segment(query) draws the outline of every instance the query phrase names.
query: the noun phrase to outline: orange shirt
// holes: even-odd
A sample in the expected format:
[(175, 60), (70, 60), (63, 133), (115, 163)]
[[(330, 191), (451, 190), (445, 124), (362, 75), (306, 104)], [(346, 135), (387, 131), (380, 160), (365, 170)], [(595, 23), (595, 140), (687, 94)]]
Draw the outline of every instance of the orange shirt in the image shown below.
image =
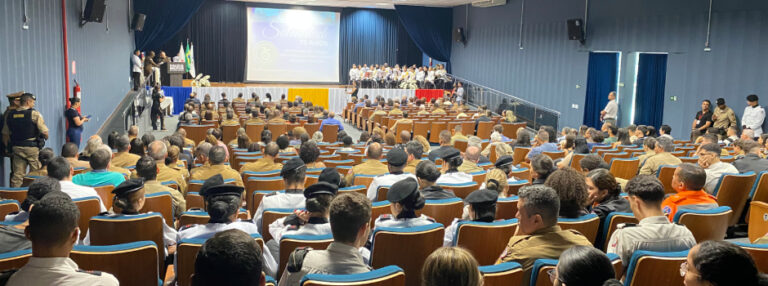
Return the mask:
[(703, 208), (713, 207), (717, 207), (717, 203), (716, 198), (702, 190), (696, 191), (692, 191), (684, 190), (668, 197), (662, 203), (662, 209), (663, 211), (670, 221), (673, 221), (674, 216), (680, 206), (689, 205), (702, 205)]

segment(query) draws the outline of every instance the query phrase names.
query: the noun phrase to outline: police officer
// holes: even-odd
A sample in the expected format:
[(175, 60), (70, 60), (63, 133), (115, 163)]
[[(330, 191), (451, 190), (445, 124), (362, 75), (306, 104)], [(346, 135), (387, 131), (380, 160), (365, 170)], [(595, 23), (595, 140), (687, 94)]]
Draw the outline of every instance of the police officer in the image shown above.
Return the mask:
[[(495, 220), (496, 204), (498, 197), (498, 192), (494, 190), (485, 189), (481, 189), (470, 193), (463, 201), (469, 205), (469, 217), (472, 222), (479, 222), (490, 223)], [(465, 222), (466, 221), (455, 218), (450, 226), (445, 229), (444, 238), (444, 246), (455, 246), (455, 240), (460, 223)]]
[(404, 228), (433, 224), (435, 220), (425, 215), (417, 216), (415, 212), (423, 208), (425, 204), (425, 199), (418, 190), (418, 184), (416, 179), (409, 177), (397, 182), (392, 185), (387, 194), (387, 199), (392, 205), (391, 207), (392, 213), (383, 215), (376, 219), (375, 224), (376, 227), (391, 227)]
[(239, 229), (249, 234), (259, 233), (256, 225), (248, 221), (241, 221), (234, 219), (241, 205), (241, 195), (243, 191), (243, 187), (227, 184), (225, 184), (222, 176), (217, 174), (206, 180), (201, 187), (200, 192), (205, 201), (205, 209), (208, 213), (210, 218), (207, 224), (181, 226), (176, 240), (180, 241), (187, 238), (201, 238), (206, 239), (211, 237), (218, 232), (230, 229)]
[[(3, 114), (0, 122), (0, 126), (4, 126), (7, 121), (7, 117), (10, 113), (10, 111), (17, 109), (20, 105), (20, 99), (21, 95), (25, 93), (24, 91), (17, 92), (6, 95), (8, 99), (9, 104)], [(0, 153), (4, 156), (9, 156), (4, 142), (0, 141)]]
[(381, 144), (377, 143), (371, 143), (368, 147), (366, 153), (366, 159), (363, 163), (353, 166), (348, 172), (345, 177), (346, 185), (351, 186), (353, 185), (355, 175), (380, 175), (384, 174), (388, 172), (388, 166), (379, 161), (383, 150)]
[(300, 158), (295, 157), (285, 163), (279, 176), (283, 177), (285, 188), (285, 193), (280, 193), (276, 192), (264, 197), (254, 214), (253, 221), (259, 229), (261, 234), (262, 228), (262, 216), (265, 209), (272, 208), (284, 208), (297, 209), (305, 207), (304, 187), (306, 171), (306, 166)]
[(23, 93), (20, 100), (21, 105), (14, 110), (9, 110), (7, 113), (5, 124), (2, 130), (3, 142), (6, 146), (10, 147), (11, 157), (11, 169), (12, 175), (10, 181), (11, 187), (20, 187), (24, 176), (27, 172), (27, 167), (32, 171), (36, 171), (40, 166), (38, 159), (38, 154), (40, 149), (44, 144), (44, 139), (48, 139), (48, 129), (41, 114), (34, 109), (36, 97), (29, 93)]
[(370, 200), (375, 201), (377, 200), (378, 190), (379, 186), (385, 186), (394, 184), (394, 183), (406, 178), (417, 178), (411, 173), (404, 173), (403, 171), (407, 162), (408, 156), (404, 150), (400, 148), (392, 148), (387, 154), (388, 172), (390, 173), (376, 176), (370, 184), (367, 190), (367, 195)]

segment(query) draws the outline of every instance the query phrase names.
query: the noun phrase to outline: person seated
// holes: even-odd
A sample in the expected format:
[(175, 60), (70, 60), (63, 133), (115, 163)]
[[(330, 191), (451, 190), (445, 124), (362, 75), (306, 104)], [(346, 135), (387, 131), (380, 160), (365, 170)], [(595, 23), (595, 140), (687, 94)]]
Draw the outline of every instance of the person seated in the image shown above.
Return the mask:
[(458, 150), (455, 150), (448, 153), (444, 154), (442, 158), (443, 162), (441, 171), (443, 174), (438, 179), (436, 183), (439, 184), (457, 184), (473, 182), (473, 176), (466, 173), (458, 170), (458, 169), (463, 163), (463, 158)]
[(335, 119), (335, 113), (331, 111), (331, 112), (328, 113), (328, 118), (323, 120), (319, 128), (320, 131), (322, 131), (324, 126), (327, 125), (335, 125), (339, 127), (338, 131), (343, 131), (344, 127), (342, 123), (337, 119)]
[(480, 189), (486, 188), (492, 190), (496, 191), (499, 198), (505, 198), (509, 196), (508, 192), (509, 186), (507, 175), (500, 169), (495, 168), (489, 170), (486, 175), (485, 182), (481, 183)]
[(586, 246), (574, 246), (561, 254), (554, 272), (554, 277), (550, 276), (550, 279), (554, 278), (554, 285), (614, 285), (612, 284), (603, 284), (609, 281), (622, 285), (614, 278), (616, 274), (610, 259), (602, 252), (594, 247)]
[(116, 186), (125, 181), (125, 177), (120, 173), (108, 171), (110, 166), (111, 154), (112, 153), (105, 148), (99, 148), (92, 153), (89, 160), (89, 163), (92, 170), (86, 173), (75, 175), (72, 180), (74, 184), (85, 186), (93, 186), (105, 184), (109, 184)]
[(589, 130), (592, 131), (587, 133), (591, 133), (590, 138), (591, 143), (588, 141), (587, 145), (589, 149), (589, 150), (593, 150), (593, 147), (598, 146), (606, 146), (604, 143), (604, 136), (602, 132), (595, 130)]
[[(464, 200), (467, 205), (467, 214), (468, 221), (483, 222), (489, 223), (495, 221), (496, 205), (499, 193), (495, 190), (489, 189), (482, 189), (471, 192)], [(445, 229), (443, 242), (443, 246), (455, 246), (456, 232), (458, 228), (458, 223), (464, 221), (457, 218), (454, 218), (453, 222)]]
[(21, 211), (6, 215), (5, 220), (5, 224), (0, 224), (0, 249), (0, 253), (5, 253), (13, 251), (31, 248), (31, 243), (25, 235), (25, 229), (28, 225), (30, 212), (33, 206), (41, 200), (46, 195), (52, 192), (60, 192), (61, 189), (57, 180), (49, 177), (41, 177), (33, 181), (28, 187), (27, 195), (25, 199), (21, 204)]
[(481, 152), (480, 148), (473, 146), (468, 146), (466, 149), (463, 162), (458, 168), (459, 172), (470, 173), (481, 172), (485, 170), (478, 166), (479, 158), (481, 156)]
[(403, 144), (403, 148), (408, 156), (406, 165), (403, 171), (407, 173), (415, 174), (417, 166), (422, 161), (421, 159), (424, 152), (424, 148), (422, 144), (418, 141), (414, 139), (409, 141), (402, 141), (404, 142), (408, 142)]
[(130, 153), (130, 142), (127, 136), (123, 135), (116, 138), (115, 146), (118, 152), (114, 154), (114, 156), (111, 161), (112, 165), (123, 168), (134, 166), (140, 157), (139, 155), (134, 154)]
[(283, 179), (285, 187), (285, 192), (281, 193), (276, 192), (264, 197), (260, 203), (256, 211), (253, 215), (253, 221), (261, 233), (266, 230), (261, 230), (264, 209), (276, 208), (297, 209), (305, 207), (304, 187), (307, 168), (301, 159), (294, 157), (286, 162), (281, 169), (280, 175)]
[(46, 168), (49, 163), (55, 156), (53, 149), (49, 148), (44, 148), (39, 151), (38, 157), (38, 161), (41, 166), (36, 170), (30, 172), (25, 175), (28, 176), (34, 176), (38, 177), (43, 176), (47, 176), (47, 168)]
[(293, 147), (290, 144), (290, 139), (288, 136), (284, 135), (280, 135), (275, 141), (279, 148), (279, 153), (289, 153), (296, 154), (297, 150)]
[(378, 188), (381, 186), (389, 186), (405, 178), (417, 178), (411, 173), (404, 173), (403, 170), (407, 162), (408, 156), (405, 151), (399, 148), (392, 148), (387, 154), (387, 166), (389, 173), (377, 176), (373, 180), (370, 184), (367, 190), (367, 197), (372, 201), (377, 201)]
[(672, 221), (677, 211), (683, 209), (704, 210), (718, 207), (718, 203), (714, 197), (703, 190), (707, 177), (705, 170), (698, 165), (687, 163), (683, 163), (676, 168), (671, 182), (671, 186), (677, 193), (666, 198), (662, 203), (662, 209), (666, 216)]
[(227, 155), (225, 151), (225, 147), (219, 146), (212, 146), (208, 155), (208, 160), (211, 166), (203, 166), (192, 173), (190, 180), (206, 180), (214, 175), (219, 174), (225, 178), (223, 179), (233, 179), (236, 186), (245, 187), (240, 173), (236, 171), (226, 164), (227, 159)]
[[(477, 136), (472, 135), (468, 137), (467, 143), (467, 147), (475, 147), (479, 149), (477, 150), (482, 150), (483, 140)], [(484, 156), (480, 153), (478, 156), (477, 164), (484, 164), (491, 163), (488, 157)], [(510, 149), (504, 149), (504, 152), (509, 152), (510, 156), (511, 155), (515, 152), (514, 151), (510, 146)], [(497, 151), (497, 155), (502, 154), (504, 154), (501, 150), (497, 148), (496, 151)], [(498, 148), (501, 145), (497, 145)]]
[(556, 170), (553, 160), (547, 155), (540, 154), (535, 156), (531, 160), (531, 167), (530, 172), (532, 180), (532, 185), (544, 184), (550, 174)]
[(737, 169), (739, 173), (754, 172), (756, 175), (763, 171), (768, 170), (768, 160), (760, 157), (761, 151), (761, 145), (753, 141), (748, 141), (742, 144), (745, 151), (746, 151), (744, 157), (738, 159), (733, 162), (733, 166)]
[(704, 186), (705, 191), (710, 194), (713, 194), (717, 187), (720, 178), (725, 174), (739, 173), (738, 169), (729, 163), (727, 163), (720, 161), (721, 147), (716, 143), (708, 143), (710, 144), (705, 144), (700, 147), (698, 153), (698, 165), (705, 169), (706, 175), (706, 182)]
[(574, 154), (589, 154), (589, 149), (586, 140), (582, 137), (578, 137), (569, 134), (565, 136), (563, 141), (561, 141), (561, 150), (565, 152), (565, 157), (557, 163), (557, 168), (563, 168), (567, 167), (571, 165)]
[(86, 169), (91, 167), (88, 161), (79, 160), (78, 147), (77, 145), (71, 142), (67, 142), (62, 146), (61, 155), (63, 157), (69, 161), (73, 168), (82, 168)]
[(279, 170), (283, 168), (283, 164), (274, 162), (279, 152), (279, 146), (273, 142), (269, 142), (264, 149), (263, 157), (253, 162), (249, 162), (243, 165), (240, 169), (240, 175), (247, 171), (250, 172), (265, 172), (270, 171)]
[(478, 286), (483, 284), (483, 279), (482, 274), (479, 270), (478, 262), (469, 251), (459, 247), (441, 247), (430, 254), (426, 259), (422, 268), (421, 278), (423, 286), (440, 286), (444, 285), (461, 286)]
[(435, 162), (438, 158), (442, 158), (446, 153), (454, 151), (458, 151), (458, 149), (454, 148), (451, 139), (451, 132), (447, 130), (442, 130), (439, 135), (439, 141), (440, 147), (432, 150), (428, 155), (429, 160)]
[(738, 135), (738, 127), (736, 126), (730, 126), (727, 130), (727, 134), (726, 132), (727, 137), (722, 141), (725, 145), (730, 146), (737, 140), (741, 138)]
[(588, 193), (587, 202), (588, 210), (592, 213), (597, 214), (601, 220), (601, 224), (608, 215), (613, 212), (632, 212), (628, 201), (620, 196), (622, 188), (613, 175), (607, 169), (599, 168), (588, 172), (585, 178)]
[(306, 165), (308, 169), (315, 169), (324, 168), (327, 166), (323, 162), (319, 160), (319, 155), (320, 157), (321, 152), (316, 142), (306, 142), (301, 144), (298, 154), (299, 156)]
[(149, 156), (145, 156), (140, 158), (136, 164), (136, 171), (138, 176), (145, 180), (144, 183), (145, 194), (150, 194), (163, 192), (167, 192), (170, 194), (172, 201), (172, 212), (174, 217), (179, 218), (186, 209), (186, 201), (183, 195), (178, 190), (161, 184), (161, 182), (157, 181), (157, 166), (155, 161)]
[[(493, 132), (490, 137), (490, 144), (489, 144), (482, 150), (481, 155), (486, 157), (490, 157), (491, 148), (500, 148), (509, 149), (504, 153), (512, 153), (514, 149), (503, 141), (503, 136), (502, 134), (497, 132)], [(497, 152), (497, 157), (498, 155), (498, 150)]]
[(535, 143), (533, 147), (529, 152), (526, 157), (529, 161), (530, 160), (537, 155), (542, 154), (542, 152), (554, 152), (558, 151), (558, 147), (556, 143), (549, 142), (549, 133), (544, 130), (540, 130), (537, 134), (535, 138)]
[(353, 166), (348, 172), (345, 177), (346, 185), (348, 186), (352, 186), (354, 182), (354, 175), (381, 175), (387, 173), (389, 170), (387, 165), (383, 164), (380, 160), (382, 156), (382, 144), (374, 142), (369, 145), (366, 151), (366, 159), (363, 163)]
[(632, 212), (639, 222), (638, 224), (620, 224), (610, 238), (606, 253), (615, 253), (621, 258), (623, 265), (629, 265), (630, 259), (633, 253), (638, 250), (671, 252), (687, 250), (697, 243), (691, 232), (684, 226), (671, 223), (667, 218), (662, 210), (661, 204), (665, 194), (661, 182), (652, 175), (638, 175), (629, 181), (626, 189)]
[(584, 177), (581, 173), (571, 168), (555, 170), (546, 180), (545, 185), (554, 189), (557, 193), (560, 199), (559, 216), (563, 218), (577, 218), (588, 213), (586, 209), (588, 193)]
[(446, 190), (436, 184), (436, 182), (441, 175), (441, 173), (433, 162), (428, 160), (424, 160), (417, 165), (415, 173), (422, 195), (426, 200), (434, 200), (452, 198), (456, 197), (454, 193), (450, 190)]
[(657, 175), (660, 168), (664, 165), (678, 165), (682, 163), (680, 159), (670, 153), (673, 152), (675, 147), (672, 140), (665, 138), (657, 138), (654, 150), (655, 154), (647, 158), (640, 168), (638, 174), (643, 175)]
[(644, 153), (638, 157), (639, 165), (641, 169), (644, 164), (645, 164), (646, 160), (652, 156), (656, 155), (655, 148), (656, 150), (656, 142), (657, 142), (655, 138), (646, 138), (643, 143), (643, 149)]
[(517, 217), (519, 221), (516, 232), (510, 239), (505, 249), (495, 264), (513, 261), (521, 264), (524, 270), (523, 281), (520, 285), (528, 285), (532, 268), (535, 260), (544, 258), (549, 259), (558, 259), (562, 252), (574, 246), (580, 245), (592, 247), (592, 243), (577, 230), (562, 230), (557, 223), (560, 205), (560, 200), (555, 190), (543, 185), (535, 185), (522, 188), (519, 192), (518, 212)]
[[(700, 144), (697, 150), (697, 153), (701, 148), (701, 146), (712, 143), (717, 144), (719, 145), (720, 143), (716, 134), (706, 134), (704, 135), (699, 137), (700, 141), (699, 144)], [(723, 148), (721, 151), (720, 156), (730, 156), (729, 152)], [(743, 152), (738, 152), (737, 149), (741, 146), (735, 146), (738, 144), (734, 144), (734, 151), (736, 151), (736, 155), (742, 155), (745, 153)], [(744, 140), (741, 142), (749, 142), (754, 140), (749, 139), (748, 140)]]
[(255, 224), (249, 221), (241, 221), (237, 219), (240, 206), (242, 202), (241, 196), (243, 188), (235, 185), (225, 184), (222, 176), (218, 174), (207, 179), (203, 184), (199, 193), (203, 197), (205, 204), (205, 211), (207, 211), (210, 218), (207, 224), (197, 224), (181, 226), (175, 241), (191, 238), (200, 238), (207, 239), (219, 232), (230, 229), (238, 229), (250, 234), (258, 233), (258, 229)]
[(603, 140), (602, 144), (608, 144), (612, 146), (613, 146), (613, 143), (617, 142), (618, 138), (617, 135), (618, 131), (617, 127), (610, 124), (607, 124), (606, 129), (606, 133), (607, 137)]
[(761, 274), (755, 263), (753, 257), (746, 251), (737, 245), (724, 241), (715, 241), (709, 240), (701, 243), (690, 249), (686, 261), (681, 266), (680, 272), (684, 279), (685, 285), (694, 286), (715, 285), (713, 286), (730, 285), (759, 286), (768, 285), (768, 278), (765, 274)]
[(334, 275), (364, 273), (373, 269), (365, 262), (358, 249), (362, 248), (366, 243), (370, 232), (371, 202), (363, 195), (355, 192), (340, 194), (331, 201), (329, 209), (330, 226), (334, 241), (324, 250), (296, 250), (291, 253), (289, 261), (280, 281), (280, 286), (298, 286), (303, 277), (308, 274), (329, 274)]
[(111, 274), (103, 272), (91, 272), (79, 270), (78, 265), (69, 257), (73, 246), (77, 243), (80, 232), (78, 225), (80, 214), (78, 207), (70, 198), (60, 192), (52, 192), (42, 198), (34, 204), (29, 216), (29, 223), (25, 232), (32, 245), (32, 256), (25, 265), (8, 277), (5, 285), (64, 285), (68, 286), (83, 285), (119, 285), (119, 281)]
[(231, 229), (217, 233), (203, 244), (196, 257), (194, 265), (194, 273), (191, 277), (192, 285), (204, 286), (225, 285), (246, 285), (261, 286), (265, 285), (265, 277), (262, 271), (264, 267), (263, 255), (258, 243), (248, 234), (240, 230)]
[(458, 140), (463, 141), (467, 141), (468, 137), (463, 134), (462, 133), (462, 126), (460, 125), (456, 125), (453, 130), (452, 135), (450, 139), (450, 144), (451, 146), (455, 146), (455, 142)]
[(394, 183), (387, 193), (387, 199), (391, 204), (391, 214), (382, 215), (374, 221), (374, 225), (378, 228), (384, 227), (403, 228), (427, 225), (435, 223), (435, 220), (425, 215), (417, 216), (416, 212), (424, 207), (425, 203), (425, 199), (418, 190), (418, 182), (413, 178), (410, 177)]
[(514, 165), (514, 158), (510, 155), (506, 155), (504, 156), (500, 156), (496, 161), (494, 165), (495, 168), (501, 170), (507, 177), (507, 184), (517, 181), (519, 179), (509, 175), (514, 171), (519, 170)]

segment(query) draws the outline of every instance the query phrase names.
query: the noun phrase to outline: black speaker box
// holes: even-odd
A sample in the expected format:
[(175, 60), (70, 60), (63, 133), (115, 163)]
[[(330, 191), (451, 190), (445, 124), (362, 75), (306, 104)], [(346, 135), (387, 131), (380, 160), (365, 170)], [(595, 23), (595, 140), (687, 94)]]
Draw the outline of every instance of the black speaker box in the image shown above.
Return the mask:
[(83, 14), (83, 20), (87, 22), (97, 22), (102, 23), (106, 9), (105, 0), (88, 0)]
[(142, 31), (146, 18), (146, 14), (136, 13), (133, 18), (131, 28), (136, 31)]
[(569, 19), (568, 21), (567, 19), (568, 36), (570, 40), (576, 40), (580, 42), (584, 42), (584, 38), (583, 21), (582, 19)]
[(464, 32), (464, 28), (460, 27), (454, 31), (454, 39), (457, 43), (458, 42), (464, 43), (466, 40)]

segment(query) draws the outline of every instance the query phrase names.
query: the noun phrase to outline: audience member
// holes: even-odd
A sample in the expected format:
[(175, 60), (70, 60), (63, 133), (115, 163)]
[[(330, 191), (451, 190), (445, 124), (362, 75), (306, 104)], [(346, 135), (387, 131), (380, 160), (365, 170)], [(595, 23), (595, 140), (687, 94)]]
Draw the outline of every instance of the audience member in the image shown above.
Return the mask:
[(560, 199), (559, 216), (563, 218), (575, 218), (587, 214), (586, 208), (588, 195), (587, 188), (583, 175), (577, 171), (571, 168), (555, 170), (546, 180), (545, 185), (550, 187), (556, 191)]
[(530, 171), (533, 185), (544, 184), (550, 174), (555, 171), (555, 167), (554, 163), (550, 157), (542, 154), (539, 154), (531, 159), (531, 169)]
[(587, 202), (588, 209), (599, 216), (602, 222), (611, 212), (632, 212), (628, 201), (620, 196), (621, 191), (621, 187), (612, 174), (606, 169), (599, 168), (588, 172), (585, 178), (588, 193)]
[(535, 142), (534, 146), (528, 154), (526, 158), (530, 160), (537, 155), (541, 154), (543, 152), (554, 152), (558, 151), (558, 147), (556, 143), (549, 142), (549, 134), (546, 130), (541, 130), (536, 134)]
[(304, 187), (307, 168), (301, 159), (294, 157), (286, 162), (281, 169), (280, 175), (283, 179), (285, 188), (285, 193), (277, 193), (264, 197), (260, 203), (256, 211), (253, 215), (253, 221), (261, 233), (266, 230), (261, 230), (263, 213), (265, 209), (278, 208), (299, 209), (305, 207)]
[(95, 186), (105, 184), (109, 184), (116, 186), (125, 181), (125, 177), (120, 173), (108, 171), (109, 166), (110, 168), (111, 152), (104, 149), (100, 148), (92, 153), (89, 160), (90, 166), (92, 170), (89, 172), (76, 175), (73, 177), (72, 181), (76, 184), (84, 186)]
[(99, 199), (100, 207), (100, 212), (106, 212), (107, 209), (101, 200), (101, 196), (91, 187), (79, 185), (72, 182), (74, 171), (69, 161), (62, 157), (56, 157), (48, 164), (48, 176), (59, 181), (61, 191), (68, 195), (73, 199), (76, 199), (88, 197), (95, 197)]
[(459, 247), (443, 247), (436, 250), (427, 257), (422, 268), (421, 276), (422, 286), (440, 286), (444, 285), (461, 286), (479, 286), (483, 285), (483, 277), (479, 270), (477, 261), (470, 252)]
[(144, 183), (145, 194), (151, 194), (155, 193), (166, 192), (170, 194), (172, 201), (172, 212), (174, 217), (179, 218), (186, 209), (186, 200), (182, 194), (176, 189), (163, 185), (158, 181), (156, 180), (157, 176), (157, 171), (158, 169), (155, 161), (150, 156), (143, 156), (136, 163), (136, 171), (138, 176), (145, 180)]
[(473, 181), (472, 175), (459, 171), (458, 169), (463, 163), (463, 158), (458, 150), (454, 150), (443, 155), (442, 159), (443, 161), (442, 168), (441, 172), (444, 174), (438, 178), (437, 183), (440, 184), (455, 184), (468, 183)]
[[(21, 203), (19, 212), (6, 215), (5, 222), (9, 225), (14, 225), (17, 223), (25, 223), (29, 218), (29, 214), (32, 206), (43, 198), (46, 194), (53, 192), (60, 192), (61, 188), (57, 180), (49, 177), (41, 177), (36, 179), (27, 187), (27, 191), (25, 199)], [(22, 230), (22, 237), (23, 235), (23, 227)]]
[(671, 222), (677, 211), (683, 209), (704, 210), (718, 207), (718, 203), (714, 197), (703, 190), (707, 179), (707, 175), (704, 169), (698, 165), (689, 163), (683, 163), (676, 168), (671, 182), (671, 186), (677, 193), (666, 198), (662, 203), (662, 210)]
[(648, 157), (639, 169), (639, 175), (656, 175), (661, 166), (666, 165), (678, 165), (683, 162), (669, 152), (673, 152), (675, 147), (672, 140), (664, 138), (657, 138), (654, 150), (655, 154)]
[(417, 216), (416, 211), (422, 209), (425, 204), (425, 199), (418, 190), (418, 184), (415, 178), (407, 178), (393, 184), (387, 194), (387, 199), (391, 204), (391, 214), (382, 215), (375, 220), (374, 224), (377, 228), (384, 227), (391, 227), (402, 228), (420, 226), (435, 223), (435, 220), (425, 215)]
[(77, 145), (71, 142), (67, 142), (62, 146), (61, 155), (63, 157), (69, 161), (73, 168), (81, 168), (86, 169), (91, 167), (88, 161), (83, 161), (78, 159), (79, 155), (78, 153), (78, 149)]
[(263, 272), (263, 264), (262, 252), (258, 244), (251, 236), (244, 232), (236, 229), (231, 229), (218, 233), (204, 243), (198, 252), (194, 266), (194, 273), (191, 278), (192, 285), (199, 286), (230, 285), (244, 285), (261, 286), (265, 285), (265, 278)]
[(738, 171), (740, 173), (755, 172), (753, 173), (758, 174), (763, 171), (768, 170), (768, 160), (761, 157), (761, 145), (753, 141), (749, 141), (743, 144), (744, 150), (746, 153), (743, 157), (738, 159), (734, 161), (733, 165)]
[(701, 146), (698, 152), (698, 164), (706, 171), (706, 183), (704, 186), (705, 191), (710, 194), (713, 194), (721, 177), (727, 173), (736, 173), (740, 172), (734, 166), (729, 163), (722, 162), (720, 161), (721, 147), (715, 143), (709, 143)]
[(249, 162), (243, 165), (240, 169), (241, 176), (245, 172), (266, 172), (270, 171), (279, 170), (283, 168), (283, 164), (275, 162), (277, 156), (279, 152), (279, 148), (277, 144), (273, 142), (269, 142), (266, 146), (264, 150), (263, 157), (253, 162)]
[(436, 162), (437, 159), (442, 158), (446, 154), (453, 151), (458, 151), (458, 149), (454, 148), (451, 139), (451, 133), (447, 130), (442, 130), (439, 135), (439, 141), (440, 147), (432, 150), (428, 155), (429, 160)]
[(135, 166), (137, 161), (141, 156), (134, 154), (130, 153), (131, 146), (127, 136), (123, 135), (116, 138), (115, 143), (115, 147), (117, 151), (111, 161), (112, 165), (119, 167), (125, 168), (131, 166)]
[(379, 201), (377, 199), (380, 186), (390, 186), (397, 182), (406, 178), (411, 178), (416, 179), (413, 173), (404, 173), (403, 170), (408, 158), (406, 152), (398, 148), (393, 148), (388, 152), (386, 157), (387, 161), (388, 174), (379, 175), (373, 179), (367, 190), (367, 197), (372, 201)]
[(227, 158), (225, 147), (218, 146), (214, 146), (210, 149), (208, 158), (210, 165), (208, 166), (203, 166), (191, 174), (190, 180), (205, 180), (217, 174), (221, 175), (226, 180), (233, 179), (236, 186), (245, 187), (240, 173), (236, 171), (226, 164)]
[[(495, 220), (496, 204), (499, 193), (495, 190), (485, 189), (482, 189), (471, 192), (463, 201), (466, 203), (467, 217), (469, 221), (490, 223)], [(443, 246), (450, 246), (455, 245), (455, 236), (458, 229), (458, 222), (464, 221), (454, 217), (452, 224), (445, 228)]]
[(719, 286), (729, 285), (762, 286), (768, 285), (768, 277), (760, 273), (752, 257), (748, 252), (736, 245), (725, 241), (713, 241), (705, 241), (693, 247), (688, 253), (686, 261), (681, 265), (680, 272), (684, 279), (684, 284), (688, 286), (702, 286), (706, 285)]
[(463, 162), (458, 168), (459, 172), (470, 173), (481, 172), (485, 170), (478, 166), (479, 158), (481, 156), (480, 152), (481, 152), (480, 148), (473, 146), (468, 146), (465, 152)]
[[(187, 186), (187, 181), (181, 172), (169, 167), (164, 163), (168, 155), (168, 147), (163, 141), (149, 141), (147, 148), (147, 155), (156, 161), (156, 163), (158, 170), (156, 179), (161, 182), (173, 181), (177, 183), (179, 187), (179, 191), (186, 194)], [(207, 147), (202, 148), (198, 145), (198, 152), (211, 148), (206, 146)], [(131, 177), (136, 178), (135, 174)], [(154, 137), (146, 139), (154, 139)], [(194, 173), (195, 169), (190, 173)]]
[(554, 281), (554, 285), (594, 285), (599, 286), (610, 280), (614, 280), (615, 272), (612, 264), (609, 258), (602, 252), (591, 246), (584, 246), (578, 245), (566, 250), (560, 255), (554, 274)]
[(463, 134), (462, 131), (462, 126), (463, 125), (459, 124), (454, 127), (450, 141), (450, 146), (455, 146), (455, 143), (457, 140), (462, 141), (467, 141), (468, 137)]
[(308, 169), (320, 169), (326, 167), (323, 162), (318, 160), (321, 152), (316, 142), (307, 142), (302, 144), (299, 150), (299, 156), (306, 165)]

